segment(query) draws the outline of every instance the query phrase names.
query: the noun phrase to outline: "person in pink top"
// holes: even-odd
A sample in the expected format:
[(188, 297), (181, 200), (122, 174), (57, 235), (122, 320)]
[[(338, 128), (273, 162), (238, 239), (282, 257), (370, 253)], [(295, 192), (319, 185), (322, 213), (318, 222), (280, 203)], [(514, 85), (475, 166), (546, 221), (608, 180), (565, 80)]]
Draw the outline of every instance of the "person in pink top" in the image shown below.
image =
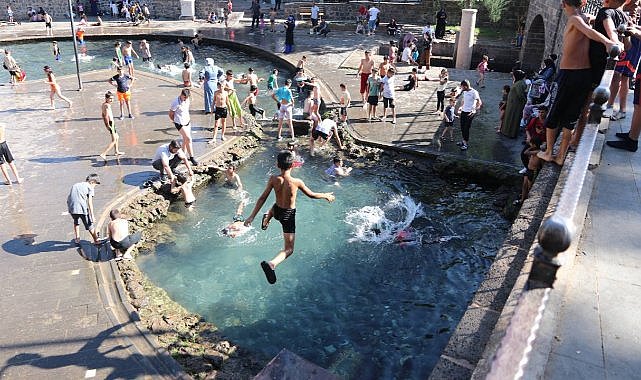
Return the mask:
[(483, 55), (481, 62), (477, 65), (477, 71), (479, 75), (479, 78), (476, 83), (477, 87), (484, 88), (485, 74), (489, 71), (488, 67), (488, 63), (489, 59), (487, 55)]

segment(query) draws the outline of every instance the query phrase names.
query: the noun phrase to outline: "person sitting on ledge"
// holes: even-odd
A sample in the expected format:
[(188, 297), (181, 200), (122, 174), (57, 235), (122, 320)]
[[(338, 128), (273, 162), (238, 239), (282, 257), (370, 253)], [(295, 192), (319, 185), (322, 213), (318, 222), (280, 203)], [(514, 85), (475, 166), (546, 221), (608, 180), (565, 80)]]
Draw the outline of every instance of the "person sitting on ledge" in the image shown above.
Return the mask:
[(327, 36), (330, 31), (329, 28), (329, 24), (327, 23), (325, 19), (321, 19), (320, 24), (313, 29), (315, 33), (324, 37), (328, 37)]
[(129, 260), (133, 258), (131, 251), (134, 247), (141, 239), (141, 231), (129, 235), (129, 225), (127, 220), (126, 220), (118, 209), (114, 209), (110, 211), (110, 217), (111, 221), (109, 222), (108, 229), (110, 243), (116, 255), (115, 259), (118, 260), (125, 259)]

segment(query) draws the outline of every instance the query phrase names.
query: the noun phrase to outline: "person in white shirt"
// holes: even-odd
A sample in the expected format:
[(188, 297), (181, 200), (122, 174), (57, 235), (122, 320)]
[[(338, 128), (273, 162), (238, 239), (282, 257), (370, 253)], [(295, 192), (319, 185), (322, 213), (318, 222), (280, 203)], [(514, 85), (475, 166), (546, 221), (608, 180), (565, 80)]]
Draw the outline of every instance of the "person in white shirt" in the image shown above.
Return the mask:
[(392, 124), (396, 124), (396, 113), (394, 100), (395, 94), (395, 79), (394, 75), (396, 70), (394, 68), (390, 68), (387, 72), (385, 76), (380, 79), (380, 82), (382, 86), (383, 106), (383, 113), (382, 120), (384, 123), (387, 115), (387, 109), (391, 107), (392, 119)]
[(456, 144), (460, 146), (461, 150), (468, 150), (469, 133), (473, 119), (480, 108), (482, 104), (479, 94), (475, 89), (471, 88), (470, 84), (468, 80), (463, 80), (461, 83), (461, 88), (462, 92), (460, 96), (462, 98), (462, 102), (457, 112), (460, 116), (460, 124), (462, 136), (462, 141)]
[(406, 46), (402, 52), (401, 61), (406, 63), (410, 65), (417, 65), (417, 63), (412, 57), (412, 55), (413, 49), (415, 45), (411, 42), (410, 44)]
[(312, 3), (311, 12), (311, 16), (310, 16), (312, 27), (312, 31), (316, 26), (317, 28), (318, 23), (320, 8), (317, 6), (315, 1), (313, 1)]
[(172, 184), (175, 183), (176, 178), (172, 170), (177, 167), (181, 160), (187, 168), (189, 176), (193, 176), (194, 175), (190, 164), (184, 152), (182, 151), (180, 142), (173, 140), (170, 143), (162, 145), (158, 147), (152, 160), (152, 167), (161, 172), (161, 182), (165, 177), (165, 172)]
[(370, 35), (374, 34), (376, 28), (376, 24), (380, 10), (374, 6), (372, 6), (368, 11), (369, 16), (368, 27), (368, 35)]
[(194, 157), (192, 141), (189, 109), (190, 105), (190, 89), (183, 89), (180, 94), (171, 104), (168, 115), (174, 124), (175, 127), (179, 132), (183, 139), (183, 143), (187, 154), (191, 163), (194, 165), (198, 165), (198, 164)]
[(336, 121), (329, 118), (323, 120), (313, 129), (311, 133), (309, 142), (310, 148), (310, 155), (314, 157), (315, 153), (314, 146), (316, 141), (320, 139), (319, 147), (321, 147), (330, 140), (333, 134), (338, 144), (339, 150), (343, 150), (343, 146), (338, 133)]

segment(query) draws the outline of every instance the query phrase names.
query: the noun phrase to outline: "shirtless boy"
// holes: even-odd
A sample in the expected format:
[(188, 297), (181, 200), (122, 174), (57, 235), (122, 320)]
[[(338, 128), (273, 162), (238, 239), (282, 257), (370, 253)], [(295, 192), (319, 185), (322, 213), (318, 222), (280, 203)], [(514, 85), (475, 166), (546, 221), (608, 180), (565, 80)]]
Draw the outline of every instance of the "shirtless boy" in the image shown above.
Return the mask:
[(374, 67), (375, 63), (371, 56), (370, 50), (365, 50), (365, 58), (361, 59), (359, 67), (358, 66), (357, 76), (360, 76), (360, 92), (363, 104), (363, 108), (366, 108), (365, 96), (367, 81)]
[(126, 41), (125, 45), (122, 49), (123, 59), (124, 64), (128, 67), (128, 71), (130, 76), (134, 76), (134, 70), (133, 59), (132, 55), (136, 57), (137, 58), (139, 58), (139, 56), (135, 50), (133, 48), (132, 41)]
[(269, 212), (263, 216), (262, 224), (261, 228), (266, 229), (271, 218), (270, 214), (281, 223), (283, 231), (284, 247), (270, 262), (262, 261), (261, 266), (269, 283), (274, 284), (276, 280), (275, 268), (293, 253), (295, 240), (295, 229), (296, 201), (297, 191), (300, 189), (306, 196), (316, 199), (326, 199), (329, 203), (335, 200), (333, 193), (316, 193), (307, 188), (303, 181), (290, 175), (294, 161), (294, 157), (290, 151), (281, 151), (277, 157), (277, 166), (280, 170), (280, 174), (271, 176), (264, 191), (258, 199), (256, 205), (251, 214), (245, 221), (245, 226), (250, 226), (253, 220), (264, 204), (273, 189), (277, 200)]
[[(562, 0), (562, 5), (564, 12), (568, 18), (563, 37), (563, 52), (557, 81), (559, 85), (557, 94), (546, 121), (546, 139), (547, 143), (546, 150), (538, 153), (538, 157), (548, 162), (553, 161), (559, 165), (563, 164), (573, 130), (577, 122), (580, 112), (584, 105), (591, 90), (591, 67), (588, 53), (590, 39), (603, 43), (608, 51), (615, 43), (600, 33), (591, 28), (586, 22), (580, 9), (582, 0)], [(558, 127), (562, 128), (562, 138), (559, 150), (555, 157), (552, 153), (556, 138)]]
[(226, 125), (227, 113), (227, 101), (228, 95), (227, 91), (223, 89), (223, 84), (219, 81), (217, 84), (217, 90), (214, 94), (215, 121), (214, 124), (213, 139), (208, 143), (212, 144), (216, 143), (218, 128), (218, 120), (220, 120), (221, 126), (221, 140), (225, 140)]
[(312, 104), (310, 108), (310, 116), (313, 121), (314, 127), (316, 127), (321, 118), (319, 111), (321, 101), (320, 86), (315, 77), (311, 77), (310, 82), (306, 82), (306, 85), (313, 87), (311, 91), (311, 96)]
[(114, 118), (112, 112), (111, 104), (113, 100), (113, 95), (109, 90), (105, 95), (105, 100), (102, 105), (102, 118), (106, 129), (110, 132), (111, 142), (100, 156), (106, 162), (106, 156), (108, 152), (111, 148), (114, 148), (114, 155), (118, 156), (120, 155), (124, 155), (124, 152), (119, 151), (119, 136), (116, 130), (114, 122)]
[[(238, 190), (239, 192), (243, 190), (243, 186), (240, 178), (237, 173), (236, 166), (230, 164), (225, 170), (225, 185), (234, 188)], [(240, 212), (236, 214), (241, 214)]]
[(123, 216), (117, 208), (110, 211), (110, 218), (111, 220), (108, 225), (108, 228), (110, 243), (116, 255), (116, 260), (125, 259), (133, 259), (131, 252), (135, 244), (139, 242), (141, 238), (141, 232), (137, 232), (129, 235), (129, 225), (127, 220), (123, 218)]

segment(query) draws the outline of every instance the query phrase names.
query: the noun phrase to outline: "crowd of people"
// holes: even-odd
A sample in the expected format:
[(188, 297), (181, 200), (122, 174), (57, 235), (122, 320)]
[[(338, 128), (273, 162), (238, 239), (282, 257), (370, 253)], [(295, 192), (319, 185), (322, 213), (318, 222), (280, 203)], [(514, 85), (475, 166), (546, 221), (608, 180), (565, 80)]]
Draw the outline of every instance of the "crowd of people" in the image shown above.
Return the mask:
[[(600, 82), (608, 55), (614, 47), (625, 48), (618, 63), (608, 105), (609, 117), (616, 121), (626, 117), (625, 97), (639, 62), (641, 30), (636, 23), (636, 14), (631, 19), (622, 11), (625, 0), (609, 0), (608, 5), (598, 12), (592, 28), (580, 11), (580, 0), (562, 0), (563, 9), (568, 19), (560, 63), (555, 53), (546, 58), (540, 71), (529, 75), (516, 66), (512, 72), (513, 84), (504, 86), (502, 100), (499, 105), (500, 121), (497, 132), (512, 139), (524, 135), (521, 155), (524, 177), (521, 201), (526, 198), (537, 171), (546, 160), (562, 166), (567, 149), (578, 144), (590, 93)], [(340, 150), (343, 146), (339, 136), (339, 125), (349, 123), (349, 110), (355, 103), (343, 82), (336, 91), (339, 96), (337, 113), (322, 113), (324, 105), (320, 83), (306, 73), (307, 58), (303, 55), (298, 63), (295, 76), (279, 84), (278, 69), (273, 69), (268, 79), (259, 78), (251, 67), (241, 76), (217, 66), (213, 58), (207, 57), (197, 80), (192, 78), (190, 67), (196, 60), (189, 46), (181, 44), (181, 56), (185, 69), (182, 76), (184, 88), (169, 106), (168, 116), (181, 138), (157, 147), (151, 166), (159, 172), (161, 181), (169, 183), (173, 193), (182, 193), (187, 207), (193, 207), (195, 199), (192, 189), (193, 167), (198, 165), (191, 135), (191, 88), (202, 86), (204, 97), (204, 113), (214, 115), (212, 144), (222, 141), (226, 141), (227, 121), (231, 121), (232, 129), (245, 128), (244, 106), (252, 116), (267, 119), (271, 113), (259, 105), (257, 96), (262, 81), (275, 104), (274, 120), (279, 120), (275, 140), (283, 140), (283, 126), (294, 140), (294, 106), (297, 102), (303, 110), (302, 120), (309, 122), (309, 153), (314, 156), (317, 144), (322, 146), (334, 137)], [(404, 85), (397, 82), (398, 64), (416, 65), (421, 63), (429, 69), (429, 43), (443, 34), (446, 15), (441, 15), (434, 30), (429, 24), (423, 30), (423, 53), (416, 52), (417, 39), (410, 35), (401, 41), (402, 54), (393, 41), (381, 62), (375, 62), (371, 52), (366, 50), (357, 70), (361, 104), (369, 121), (397, 123), (396, 91), (415, 91), (421, 81), (438, 81), (436, 111), (440, 112), (443, 123), (438, 135), (442, 143), (454, 141), (455, 121), (459, 119), (461, 138), (457, 144), (463, 152), (469, 148), (471, 123), (483, 105), (480, 94), (467, 79), (452, 82), (447, 69), (442, 70), (437, 78), (429, 78), (421, 66), (412, 68)], [(333, 200), (333, 195), (314, 193), (290, 174), (297, 161), (293, 149), (278, 155), (277, 164), (282, 173), (272, 177), (253, 211), (243, 224), (249, 226), (272, 190), (276, 192), (277, 203), (263, 218), (262, 227), (266, 229), (272, 217), (282, 222), (285, 247), (272, 261), (260, 263), (269, 282), (275, 282), (275, 267), (293, 252), (294, 236), (295, 194), (298, 188), (310, 197)], [(111, 102), (118, 98), (121, 121), (126, 116), (134, 118), (131, 108), (131, 90), (136, 80), (134, 59), (153, 60), (149, 44), (143, 39), (139, 45), (140, 57), (130, 41), (114, 43), (114, 74), (108, 81), (116, 90), (105, 93), (100, 113), (111, 140), (99, 157), (106, 161), (110, 151), (117, 157), (125, 154), (121, 149)], [(91, 175), (80, 185), (76, 184), (70, 195), (69, 211), (73, 218), (75, 238), (79, 242), (78, 227), (81, 221), (98, 244), (98, 238), (93, 229), (93, 207), (91, 203), (94, 188), (100, 181), (98, 175)], [(630, 132), (616, 134), (620, 140), (606, 142), (614, 148), (636, 151), (641, 127), (638, 100), (641, 87), (637, 75), (635, 86), (635, 105)], [(114, 229), (112, 245), (124, 255), (137, 239), (129, 235), (117, 211), (112, 213)], [(22, 182), (4, 137), (4, 127), (0, 125), (0, 167), (7, 183), (12, 183), (4, 164), (8, 163), (18, 184)], [(50, 90), (50, 104), (54, 109), (56, 96), (73, 108), (73, 102), (62, 95), (51, 66), (45, 66), (46, 83)], [(484, 55), (477, 66), (477, 87), (484, 88), (490, 59)], [(4, 64), (14, 82), (20, 78), (20, 67), (6, 50)], [(350, 170), (344, 167), (340, 157), (336, 157), (326, 173), (331, 176), (349, 175)], [(367, 33), (375, 33), (379, 12), (373, 6), (363, 14), (367, 19)], [(312, 26), (318, 28), (320, 17), (317, 4), (312, 5)], [(264, 29), (264, 18), (259, 13), (251, 28)], [(294, 39), (286, 36), (285, 52), (292, 52)], [(554, 142), (561, 131), (561, 142), (557, 153), (553, 154)], [(185, 164), (186, 176), (175, 170), (180, 164)], [(60, 53), (53, 41), (53, 56), (59, 60)], [(191, 42), (196, 48), (201, 41), (198, 33)], [(613, 112), (617, 94), (620, 99), (619, 110)], [(381, 117), (377, 111), (379, 101), (384, 104)], [(261, 8), (255, 0), (252, 7)]]

